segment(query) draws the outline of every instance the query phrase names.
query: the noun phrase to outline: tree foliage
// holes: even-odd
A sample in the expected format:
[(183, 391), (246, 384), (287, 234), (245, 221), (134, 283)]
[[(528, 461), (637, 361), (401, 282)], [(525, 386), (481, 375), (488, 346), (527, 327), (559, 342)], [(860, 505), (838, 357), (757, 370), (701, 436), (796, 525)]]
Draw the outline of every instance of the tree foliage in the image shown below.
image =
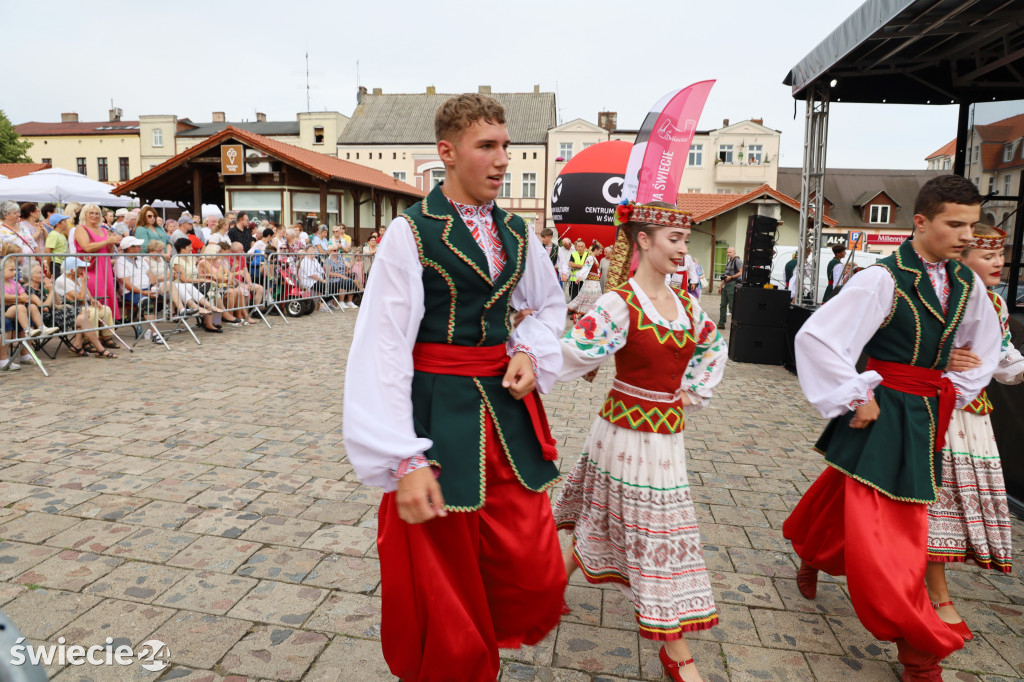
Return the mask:
[(28, 154), (28, 150), (32, 146), (32, 142), (22, 139), (17, 133), (4, 111), (0, 109), (0, 163), (27, 163), (33, 161)]

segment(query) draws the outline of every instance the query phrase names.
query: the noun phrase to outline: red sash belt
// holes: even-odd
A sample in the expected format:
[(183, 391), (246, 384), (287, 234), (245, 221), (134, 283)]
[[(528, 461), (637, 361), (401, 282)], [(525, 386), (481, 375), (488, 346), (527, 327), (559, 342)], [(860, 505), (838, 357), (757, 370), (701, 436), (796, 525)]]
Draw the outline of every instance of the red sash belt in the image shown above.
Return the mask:
[[(504, 375), (510, 360), (504, 344), (480, 347), (433, 343), (417, 343), (413, 351), (414, 369), (427, 373), (470, 377), (475, 376), (496, 377)], [(556, 442), (551, 433), (539, 392), (535, 390), (522, 399), (529, 414), (545, 460), (554, 461), (558, 457)]]
[(935, 452), (941, 451), (945, 443), (946, 433), (955, 407), (957, 394), (954, 385), (949, 379), (944, 377), (941, 370), (925, 368), (899, 363), (890, 362), (869, 358), (866, 369), (878, 372), (883, 378), (881, 385), (896, 391), (918, 396), (938, 398), (938, 414), (935, 429)]

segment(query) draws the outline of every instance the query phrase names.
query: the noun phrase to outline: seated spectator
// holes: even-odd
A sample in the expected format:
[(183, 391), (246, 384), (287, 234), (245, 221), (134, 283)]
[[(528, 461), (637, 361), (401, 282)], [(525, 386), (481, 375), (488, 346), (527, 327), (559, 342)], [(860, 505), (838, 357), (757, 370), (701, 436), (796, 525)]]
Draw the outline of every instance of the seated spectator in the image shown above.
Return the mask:
[(312, 250), (321, 255), (326, 255), (329, 244), (327, 239), (328, 227), (322, 223), (316, 232), (312, 237), (310, 242), (311, 250)]
[(24, 234), (30, 235), (37, 247), (37, 250), (41, 250), (42, 245), (44, 244), (47, 232), (42, 223), (42, 213), (37, 204), (33, 202), (22, 203), (20, 209), (21, 221), (20, 225)]
[(168, 234), (169, 242), (172, 246), (178, 239), (186, 237), (186, 234), (181, 224), (180, 225), (176, 219), (169, 219), (165, 221), (164, 227)]
[[(240, 293), (246, 297), (251, 297), (252, 306), (263, 306), (264, 290), (263, 286), (253, 281), (250, 270), (249, 260), (243, 250), (243, 244), (233, 243), (231, 247), (231, 254), (227, 260), (233, 277)], [(245, 315), (247, 320), (250, 314), (247, 309)]]
[(300, 246), (300, 251), (305, 251), (309, 250), (310, 237), (308, 233), (303, 229), (299, 225), (299, 229), (297, 235)]
[(42, 311), (44, 322), (60, 329), (62, 333), (76, 332), (69, 341), (69, 352), (83, 358), (90, 353), (109, 360), (118, 356), (105, 349), (118, 347), (109, 330), (105, 330), (105, 337), (97, 333), (97, 327), (113, 323), (112, 314), (107, 306), (103, 306), (105, 312), (101, 312), (94, 306), (91, 313), (88, 305), (78, 299), (79, 291), (88, 291), (75, 282), (77, 274), (85, 272), (86, 262), (70, 256), (66, 261), (74, 263), (74, 267), (64, 273), (54, 283), (47, 279), (40, 279), (41, 272), (33, 271), (32, 280), (26, 289), (43, 300)]
[[(335, 295), (340, 284), (333, 284), (329, 282), (325, 271), (316, 256), (310, 253), (304, 253), (301, 258), (297, 277), (299, 285), (320, 297)], [(321, 297), (320, 308), (321, 311), (327, 311), (327, 305)]]
[(340, 252), (347, 253), (351, 251), (352, 245), (352, 238), (346, 232), (345, 224), (341, 224), (335, 228), (334, 235), (331, 240), (332, 243), (337, 246)]
[(41, 313), (41, 300), (27, 292), (18, 280), (16, 259), (10, 258), (4, 261), (2, 299), (5, 318), (17, 322), (19, 327), (26, 331), (26, 337), (33, 338), (42, 334), (51, 335), (60, 331), (57, 327), (47, 326), (43, 324)]
[(131, 233), (125, 221), (129, 211), (127, 208), (121, 208), (116, 210), (115, 215), (115, 221), (111, 226), (111, 231), (122, 236), (127, 236)]
[[(122, 288), (122, 300), (134, 310), (133, 319), (137, 321), (152, 321), (156, 312), (162, 307), (161, 291), (153, 287), (148, 275), (148, 270), (145, 266), (145, 261), (141, 254), (142, 240), (132, 235), (123, 239), (121, 245), (123, 255), (115, 259), (114, 270), (115, 279)], [(147, 340), (151, 340), (155, 343), (163, 343), (163, 338), (158, 332), (154, 333), (151, 326), (147, 326), (143, 336)]]
[(212, 244), (216, 244), (225, 249), (229, 248), (231, 240), (228, 234), (233, 225), (230, 225), (226, 219), (219, 219), (216, 223), (215, 229), (207, 241), (207, 245)]
[(112, 227), (115, 222), (115, 218), (113, 210), (105, 209), (103, 213), (103, 221), (108, 227)]
[(172, 281), (177, 289), (178, 298), (188, 307), (199, 312), (203, 317), (203, 330), (215, 333), (222, 333), (220, 326), (213, 324), (213, 314), (224, 314), (223, 310), (206, 297), (203, 292), (209, 290), (209, 282), (204, 282), (199, 273), (196, 258), (192, 255), (192, 243), (187, 239), (181, 239), (174, 245), (179, 255), (172, 260), (171, 269)]
[(228, 232), (228, 236), (231, 242), (242, 243), (244, 253), (251, 247), (253, 241), (252, 230), (248, 214), (243, 211), (237, 214), (236, 223)]
[(341, 254), (338, 246), (328, 246), (329, 255), (327, 262), (328, 281), (335, 287), (335, 291), (344, 299), (339, 303), (339, 308), (358, 308), (358, 304), (354, 301), (355, 293), (359, 291), (359, 286), (350, 276), (350, 265)]
[(53, 213), (48, 220), (52, 229), (45, 239), (45, 253), (53, 254), (50, 267), (54, 278), (59, 277), (64, 257), (57, 255), (69, 253), (69, 244), (68, 240), (69, 224), (66, 216), (59, 213)]
[(239, 298), (234, 286), (234, 280), (221, 255), (221, 247), (215, 243), (210, 243), (205, 246), (202, 252), (203, 257), (199, 259), (198, 275), (210, 284), (210, 288), (206, 295), (208, 299), (225, 310), (222, 316), (224, 322), (234, 325), (241, 325), (245, 323), (236, 313), (236, 309), (242, 306), (237, 305)]

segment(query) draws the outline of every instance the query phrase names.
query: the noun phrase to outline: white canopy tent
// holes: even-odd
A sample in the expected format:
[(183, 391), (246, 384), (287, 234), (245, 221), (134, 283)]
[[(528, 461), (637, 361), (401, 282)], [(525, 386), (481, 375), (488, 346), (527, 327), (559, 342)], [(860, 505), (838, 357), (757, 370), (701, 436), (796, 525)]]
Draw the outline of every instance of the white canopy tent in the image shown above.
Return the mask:
[(106, 207), (127, 207), (131, 199), (111, 194), (112, 186), (91, 179), (84, 175), (60, 168), (50, 168), (34, 172), (19, 178), (0, 181), (0, 200), (11, 200), (23, 202), (53, 202), (65, 204), (71, 201), (82, 203), (94, 203)]

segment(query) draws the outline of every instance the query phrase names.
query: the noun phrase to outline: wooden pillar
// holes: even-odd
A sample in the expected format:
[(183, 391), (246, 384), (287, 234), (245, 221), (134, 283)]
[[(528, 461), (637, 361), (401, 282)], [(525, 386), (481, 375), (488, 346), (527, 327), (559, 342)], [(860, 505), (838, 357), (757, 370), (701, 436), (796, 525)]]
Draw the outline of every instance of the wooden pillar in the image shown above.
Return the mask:
[(398, 197), (394, 195), (390, 195), (389, 198), (391, 209), (391, 221), (398, 217), (398, 212), (397, 207)]
[(193, 165), (192, 170), (193, 200), (193, 217), (198, 223), (202, 223), (202, 190), (200, 169), (198, 165)]
[(379, 230), (381, 226), (381, 196), (377, 194), (376, 190), (371, 188), (371, 199), (374, 209), (375, 225), (375, 229)]
[(350, 192), (354, 209), (353, 224), (353, 237), (356, 244), (364, 244), (364, 240), (361, 233), (361, 222), (360, 218), (362, 189), (357, 188), (353, 188)]
[(320, 202), (319, 211), (319, 222), (322, 224), (328, 224), (327, 201), (327, 181), (321, 181), (319, 187), (319, 198)]

